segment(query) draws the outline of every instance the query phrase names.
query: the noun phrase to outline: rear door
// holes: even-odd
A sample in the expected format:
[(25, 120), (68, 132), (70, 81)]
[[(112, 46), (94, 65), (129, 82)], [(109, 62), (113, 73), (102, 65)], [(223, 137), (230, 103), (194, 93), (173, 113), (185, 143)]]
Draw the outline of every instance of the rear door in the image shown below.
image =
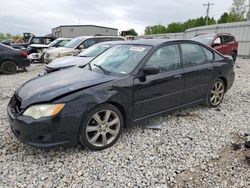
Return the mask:
[(140, 78), (136, 78), (134, 81), (134, 119), (138, 119), (169, 109), (173, 108), (182, 104), (182, 94), (184, 86), (183, 69), (181, 64), (179, 48), (177, 44), (173, 44), (158, 48), (149, 59), (146, 64), (146, 66), (159, 66), (161, 69), (160, 74), (147, 76)]
[(183, 95), (183, 103), (186, 104), (195, 102), (200, 101), (204, 99), (211, 84), (215, 76), (213, 64), (213, 52), (212, 52), (208, 49), (197, 44), (187, 43), (182, 43), (181, 46), (182, 54), (183, 58), (184, 74), (185, 83)]
[(222, 38), (223, 50), (223, 54), (226, 55), (232, 55), (232, 54), (234, 50), (235, 45), (234, 44), (235, 40), (234, 42), (234, 37), (230, 35), (223, 35)]

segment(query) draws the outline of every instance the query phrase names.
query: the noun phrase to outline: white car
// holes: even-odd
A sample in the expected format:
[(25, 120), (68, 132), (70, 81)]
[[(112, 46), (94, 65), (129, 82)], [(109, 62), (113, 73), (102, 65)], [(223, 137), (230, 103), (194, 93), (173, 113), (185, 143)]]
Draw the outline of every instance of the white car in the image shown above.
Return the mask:
[(58, 47), (61, 47), (68, 43), (68, 42), (72, 40), (71, 38), (59, 38), (55, 40), (47, 45), (45, 44), (33, 44), (28, 47), (29, 51), (32, 52), (36, 52), (34, 53), (30, 53), (29, 58), (31, 61), (36, 62), (41, 62), (43, 58), (43, 56), (48, 49), (54, 49)]
[(72, 39), (70, 42), (68, 42), (64, 47), (60, 47), (55, 49), (49, 50), (45, 53), (44, 58), (44, 62), (48, 64), (49, 63), (58, 58), (60, 58), (66, 56), (78, 55), (80, 52), (97, 43), (109, 41), (122, 41), (127, 40), (123, 37), (117, 36), (83, 36)]

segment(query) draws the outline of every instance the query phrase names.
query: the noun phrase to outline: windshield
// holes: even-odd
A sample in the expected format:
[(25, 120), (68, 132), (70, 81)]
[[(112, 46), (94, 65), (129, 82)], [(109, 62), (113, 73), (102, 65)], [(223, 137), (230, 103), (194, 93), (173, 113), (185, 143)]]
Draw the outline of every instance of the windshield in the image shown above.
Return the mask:
[(207, 45), (211, 45), (214, 38), (214, 35), (201, 35), (194, 37), (190, 40), (192, 40), (203, 43), (203, 44)]
[(82, 41), (83, 41), (84, 38), (78, 37), (79, 38), (75, 38), (68, 42), (64, 47), (70, 48), (74, 48)]
[(57, 39), (55, 40), (48, 44), (50, 45), (47, 46), (52, 47), (56, 45), (58, 43), (59, 39)]
[(111, 44), (97, 44), (85, 50), (78, 55), (78, 56), (83, 57), (95, 57), (97, 56), (106, 50), (111, 47)]
[(107, 71), (111, 73), (124, 74), (130, 74), (150, 50), (153, 47), (141, 45), (115, 45), (103, 53), (92, 61), (90, 67), (91, 65), (92, 70), (99, 70), (101, 69), (94, 65), (96, 65), (100, 66)]

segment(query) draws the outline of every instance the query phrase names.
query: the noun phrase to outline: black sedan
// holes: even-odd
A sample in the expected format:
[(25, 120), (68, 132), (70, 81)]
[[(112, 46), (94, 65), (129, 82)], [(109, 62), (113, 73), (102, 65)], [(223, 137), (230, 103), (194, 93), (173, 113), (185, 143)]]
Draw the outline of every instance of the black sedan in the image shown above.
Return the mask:
[(9, 46), (2, 44), (0, 44), (0, 70), (5, 74), (11, 74), (16, 73), (17, 69), (23, 69), (29, 66), (30, 66), (30, 62), (28, 58), (27, 57), (27, 53), (25, 50), (21, 50), (15, 49)]
[(224, 94), (233, 84), (235, 76), (232, 58), (223, 56), (209, 47), (197, 42), (185, 40), (174, 40), (154, 39), (147, 40), (128, 41), (115, 45), (97, 57), (84, 67), (77, 67), (56, 72), (52, 74), (47, 74), (31, 80), (26, 83), (17, 90), (8, 105), (8, 115), (12, 131), (21, 141), (32, 146), (45, 148), (49, 147), (76, 144), (77, 143), (91, 150), (100, 150), (111, 146), (117, 141), (123, 129), (130, 126), (135, 122), (160, 114), (190, 106), (201, 104), (205, 104), (210, 107), (216, 107), (222, 102)]

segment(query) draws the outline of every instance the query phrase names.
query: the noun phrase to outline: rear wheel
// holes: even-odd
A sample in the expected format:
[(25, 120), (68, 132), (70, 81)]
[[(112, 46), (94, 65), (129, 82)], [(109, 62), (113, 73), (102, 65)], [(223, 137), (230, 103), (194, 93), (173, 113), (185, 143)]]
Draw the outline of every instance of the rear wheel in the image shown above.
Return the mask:
[(224, 80), (219, 79), (215, 81), (210, 88), (209, 92), (208, 93), (206, 101), (206, 105), (210, 107), (215, 107), (219, 106), (223, 99), (225, 92), (225, 85), (223, 81)]
[(123, 118), (120, 112), (115, 106), (108, 104), (104, 104), (92, 110), (84, 119), (79, 132), (79, 141), (81, 145), (91, 150), (101, 150), (109, 147), (113, 145), (118, 139), (121, 133), (123, 126)]
[(15, 63), (16, 62), (10, 61), (6, 61), (2, 63), (1, 66), (1, 71), (5, 74), (12, 74), (16, 73), (17, 69), (17, 67)]

